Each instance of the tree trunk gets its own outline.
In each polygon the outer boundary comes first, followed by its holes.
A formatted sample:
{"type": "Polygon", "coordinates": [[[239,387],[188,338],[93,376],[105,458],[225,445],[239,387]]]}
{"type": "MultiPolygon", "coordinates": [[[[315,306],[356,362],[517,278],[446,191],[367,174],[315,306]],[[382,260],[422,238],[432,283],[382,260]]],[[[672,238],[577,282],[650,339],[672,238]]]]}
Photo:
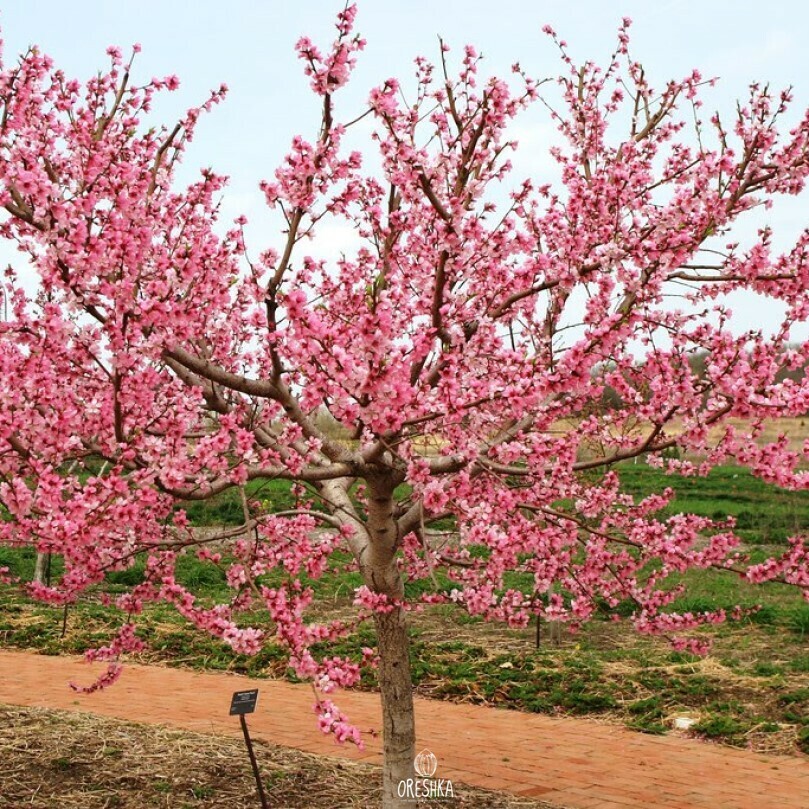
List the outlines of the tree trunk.
{"type": "MultiPolygon", "coordinates": [[[[558,621],[548,621],[547,624],[549,641],[556,646],[560,646],[562,639],[562,622],[558,621]]],[[[553,582],[548,591],[550,595],[557,593],[559,589],[557,583],[553,582]]]]}
{"type": "Polygon", "coordinates": [[[558,621],[551,621],[547,623],[549,639],[551,643],[556,646],[560,646],[562,641],[562,623],[558,621]]]}
{"type": "Polygon", "coordinates": [[[47,558],[47,554],[42,552],[37,552],[33,577],[33,581],[40,584],[45,584],[45,575],[47,558]]]}
{"type": "Polygon", "coordinates": [[[383,772],[383,809],[412,808],[412,801],[400,799],[400,783],[415,777],[413,762],[415,757],[415,720],[409,654],[409,641],[404,609],[397,609],[391,612],[375,616],[380,662],[378,675],[382,700],[384,765],[383,772]]]}
{"type": "MultiPolygon", "coordinates": [[[[388,612],[374,613],[380,661],[378,675],[381,694],[383,721],[383,809],[412,809],[412,799],[407,801],[405,789],[400,790],[400,783],[414,778],[415,738],[415,722],[406,615],[402,608],[397,607],[388,612]]],[[[393,516],[393,493],[396,483],[389,477],[368,480],[369,488],[367,532],[370,543],[361,556],[360,565],[365,582],[371,590],[397,600],[404,598],[404,585],[396,558],[398,545],[397,526],[393,516]]]]}

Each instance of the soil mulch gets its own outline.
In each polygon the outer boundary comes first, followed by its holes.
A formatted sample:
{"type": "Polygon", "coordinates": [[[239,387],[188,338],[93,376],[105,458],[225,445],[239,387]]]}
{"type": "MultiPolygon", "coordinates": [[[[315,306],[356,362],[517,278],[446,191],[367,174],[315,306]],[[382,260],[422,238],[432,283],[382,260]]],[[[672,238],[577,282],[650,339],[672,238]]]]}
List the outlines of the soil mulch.
{"type": "MultiPolygon", "coordinates": [[[[256,809],[260,804],[244,744],[237,739],[159,728],[71,712],[0,705],[0,809],[145,809],[150,806],[171,809],[256,809]]],[[[377,767],[302,753],[255,739],[255,748],[271,807],[294,809],[369,809],[380,804],[381,773],[377,767]]],[[[491,809],[559,809],[549,804],[455,784],[456,800],[414,804],[414,808],[491,809]]]]}

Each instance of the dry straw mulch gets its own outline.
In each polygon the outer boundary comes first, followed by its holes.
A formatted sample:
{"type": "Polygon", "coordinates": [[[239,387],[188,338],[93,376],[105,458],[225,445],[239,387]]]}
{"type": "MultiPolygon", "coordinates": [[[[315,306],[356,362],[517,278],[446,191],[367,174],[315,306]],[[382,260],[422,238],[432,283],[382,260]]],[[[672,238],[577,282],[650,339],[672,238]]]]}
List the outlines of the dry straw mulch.
{"type": "MultiPolygon", "coordinates": [[[[145,809],[153,806],[168,809],[254,809],[259,806],[255,783],[242,740],[180,731],[96,717],[90,714],[0,706],[0,809],[145,809]]],[[[311,755],[256,740],[256,752],[272,809],[368,809],[379,805],[381,773],[377,767],[311,755]]],[[[548,804],[456,785],[457,800],[434,804],[449,809],[555,809],[548,804]]]]}

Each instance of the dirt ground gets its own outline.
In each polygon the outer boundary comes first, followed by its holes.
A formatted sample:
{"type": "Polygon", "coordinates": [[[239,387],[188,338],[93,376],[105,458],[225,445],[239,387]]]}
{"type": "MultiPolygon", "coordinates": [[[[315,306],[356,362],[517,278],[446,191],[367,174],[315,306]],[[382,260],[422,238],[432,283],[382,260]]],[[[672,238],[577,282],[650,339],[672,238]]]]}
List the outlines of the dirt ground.
{"type": "MultiPolygon", "coordinates": [[[[175,731],[84,714],[41,709],[0,706],[0,809],[143,809],[154,807],[179,809],[254,809],[260,805],[244,742],[221,736],[175,731]]],[[[271,807],[294,809],[367,809],[379,804],[381,774],[375,766],[316,756],[255,740],[255,748],[271,807]]],[[[555,809],[552,805],[464,786],[452,806],[462,809],[555,809]]],[[[419,809],[433,806],[424,802],[419,809]]]]}

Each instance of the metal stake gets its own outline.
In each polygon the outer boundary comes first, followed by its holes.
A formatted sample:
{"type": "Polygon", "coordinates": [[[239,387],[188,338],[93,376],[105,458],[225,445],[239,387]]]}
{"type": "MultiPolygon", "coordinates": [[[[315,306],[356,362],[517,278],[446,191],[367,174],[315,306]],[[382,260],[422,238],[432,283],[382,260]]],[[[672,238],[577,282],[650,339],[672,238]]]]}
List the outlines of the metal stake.
{"type": "Polygon", "coordinates": [[[251,739],[250,738],[247,725],[244,714],[240,714],[239,717],[250,759],[261,803],[262,809],[269,809],[260,774],[251,739]]]}

